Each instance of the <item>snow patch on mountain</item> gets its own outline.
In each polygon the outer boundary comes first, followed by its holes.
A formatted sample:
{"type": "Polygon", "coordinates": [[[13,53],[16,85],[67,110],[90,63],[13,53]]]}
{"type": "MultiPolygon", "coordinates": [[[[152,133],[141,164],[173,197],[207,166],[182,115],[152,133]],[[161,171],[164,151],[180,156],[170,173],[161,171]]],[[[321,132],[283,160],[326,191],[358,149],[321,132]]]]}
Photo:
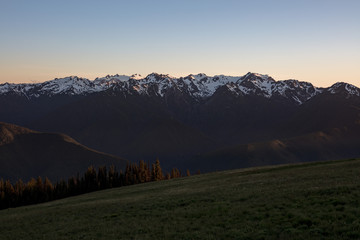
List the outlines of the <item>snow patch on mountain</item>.
{"type": "Polygon", "coordinates": [[[39,84],[40,89],[41,88],[39,92],[45,94],[50,93],[51,95],[62,94],[76,95],[84,93],[84,92],[89,93],[90,93],[102,90],[91,81],[87,79],[83,78],[80,78],[76,76],[71,76],[65,78],[57,79],[39,84]]]}
{"type": "Polygon", "coordinates": [[[336,83],[326,90],[332,94],[343,93],[347,94],[348,98],[350,96],[360,96],[360,89],[355,86],[354,85],[342,82],[337,82],[339,83],[336,83]]]}

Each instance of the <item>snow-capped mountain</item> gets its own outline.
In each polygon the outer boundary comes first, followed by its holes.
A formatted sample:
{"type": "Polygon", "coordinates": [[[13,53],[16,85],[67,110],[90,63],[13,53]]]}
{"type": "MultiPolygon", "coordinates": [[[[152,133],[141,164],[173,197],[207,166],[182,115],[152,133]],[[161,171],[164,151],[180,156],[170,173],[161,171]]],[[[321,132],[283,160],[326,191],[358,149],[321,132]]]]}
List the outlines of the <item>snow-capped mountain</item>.
{"type": "Polygon", "coordinates": [[[85,94],[101,91],[104,89],[100,84],[95,84],[94,82],[84,78],[80,78],[76,76],[72,76],[63,78],[57,79],[59,78],[41,83],[31,84],[12,84],[6,83],[0,85],[0,94],[6,94],[13,93],[25,96],[29,98],[38,97],[42,95],[50,96],[60,94],[74,95],[85,94]]]}
{"type": "Polygon", "coordinates": [[[354,96],[360,96],[360,89],[353,85],[347,83],[340,82],[336,83],[326,90],[329,92],[333,94],[337,94],[341,93],[346,95],[347,97],[354,96]]]}
{"type": "Polygon", "coordinates": [[[214,171],[220,167],[235,167],[252,166],[258,164],[269,164],[290,162],[358,157],[360,128],[360,89],[350,84],[339,82],[328,88],[316,88],[311,83],[294,80],[277,81],[267,75],[248,73],[243,76],[208,76],[204,73],[182,77],[153,73],[147,76],[133,75],[110,75],[92,80],[73,76],[35,84],[12,84],[6,83],[0,85],[0,121],[16,124],[39,131],[65,133],[88,147],[136,161],[141,159],[150,160],[159,157],[166,168],[175,166],[198,169],[205,166],[214,171]],[[201,154],[212,156],[215,149],[220,151],[220,155],[214,159],[205,157],[204,162],[197,164],[198,158],[201,154]],[[273,144],[274,139],[285,139],[286,145],[273,144]],[[250,147],[242,144],[260,143],[250,147]],[[221,155],[229,149],[230,155],[221,155]],[[222,165],[224,161],[228,161],[228,165],[222,165]],[[253,159],[259,159],[254,164],[253,159]],[[308,143],[313,147],[307,148],[308,143]]]}
{"type": "Polygon", "coordinates": [[[233,94],[240,96],[252,95],[267,98],[284,98],[300,105],[315,96],[325,91],[334,94],[340,92],[347,94],[347,96],[360,96],[360,89],[348,83],[337,83],[328,88],[320,88],[314,87],[311,83],[294,80],[275,81],[271,76],[248,72],[245,76],[227,76],[223,75],[209,76],[202,73],[178,78],[162,74],[152,73],[145,77],[137,74],[131,76],[121,75],[109,75],[92,81],[88,79],[75,76],[56,79],[42,83],[30,84],[12,84],[6,83],[0,85],[0,95],[15,94],[25,96],[28,98],[36,98],[43,95],[48,96],[52,96],[61,94],[66,95],[87,95],[92,93],[106,91],[110,89],[131,94],[139,94],[154,95],[160,97],[164,97],[170,89],[175,89],[194,98],[194,99],[199,100],[212,96],[220,87],[224,87],[233,94]]]}

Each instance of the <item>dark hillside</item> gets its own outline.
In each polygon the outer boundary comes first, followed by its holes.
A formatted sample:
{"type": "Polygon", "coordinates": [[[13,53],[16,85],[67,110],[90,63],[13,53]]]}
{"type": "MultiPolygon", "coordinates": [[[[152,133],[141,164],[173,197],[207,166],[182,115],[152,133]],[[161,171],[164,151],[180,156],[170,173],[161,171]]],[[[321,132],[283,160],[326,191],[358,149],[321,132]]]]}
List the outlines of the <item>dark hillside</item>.
{"type": "Polygon", "coordinates": [[[360,126],[354,127],[350,130],[345,127],[341,129],[334,129],[331,131],[321,132],[321,131],[291,138],[280,139],[276,139],[268,141],[243,144],[218,149],[198,156],[191,160],[195,167],[209,171],[215,168],[219,170],[257,166],[280,164],[318,161],[322,159],[333,160],[348,158],[355,158],[360,156],[360,143],[359,139],[360,133],[360,126]]]}
{"type": "Polygon", "coordinates": [[[120,167],[125,166],[125,160],[90,149],[80,144],[68,136],[63,134],[47,133],[43,133],[34,131],[11,124],[4,123],[0,123],[0,177],[14,181],[20,178],[26,181],[33,177],[41,176],[46,177],[54,181],[67,178],[85,170],[91,165],[99,166],[100,165],[114,165],[120,167]]]}

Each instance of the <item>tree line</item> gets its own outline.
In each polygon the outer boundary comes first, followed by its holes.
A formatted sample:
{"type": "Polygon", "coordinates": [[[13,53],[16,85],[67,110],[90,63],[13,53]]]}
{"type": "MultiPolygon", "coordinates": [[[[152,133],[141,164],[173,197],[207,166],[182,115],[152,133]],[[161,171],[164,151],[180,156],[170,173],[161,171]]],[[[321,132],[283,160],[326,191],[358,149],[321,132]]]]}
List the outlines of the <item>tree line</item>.
{"type": "MultiPolygon", "coordinates": [[[[99,190],[130,185],[153,181],[157,181],[182,177],[182,173],[177,168],[173,168],[170,173],[164,174],[161,168],[159,159],[150,166],[142,160],[137,163],[127,163],[124,171],[118,171],[114,166],[110,166],[108,170],[106,166],[102,166],[97,169],[91,165],[81,177],[79,174],[70,178],[66,181],[62,180],[53,184],[48,178],[42,179],[41,177],[33,178],[25,184],[20,178],[14,185],[8,180],[4,181],[2,178],[0,181],[0,209],[40,203],[72,196],[99,190]]],[[[187,170],[186,174],[188,177],[191,173],[187,170]]]]}

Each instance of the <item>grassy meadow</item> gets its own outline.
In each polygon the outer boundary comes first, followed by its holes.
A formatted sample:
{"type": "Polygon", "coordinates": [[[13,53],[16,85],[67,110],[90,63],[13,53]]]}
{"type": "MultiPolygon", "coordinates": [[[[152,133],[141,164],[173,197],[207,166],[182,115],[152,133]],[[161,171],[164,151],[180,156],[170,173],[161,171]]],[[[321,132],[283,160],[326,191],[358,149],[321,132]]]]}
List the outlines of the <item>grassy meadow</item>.
{"type": "Polygon", "coordinates": [[[0,210],[0,239],[117,239],[360,239],[360,160],[346,160],[341,161],[313,163],[233,170],[193,176],[165,181],[142,184],[95,192],[78,196],[37,205],[0,210]]]}

